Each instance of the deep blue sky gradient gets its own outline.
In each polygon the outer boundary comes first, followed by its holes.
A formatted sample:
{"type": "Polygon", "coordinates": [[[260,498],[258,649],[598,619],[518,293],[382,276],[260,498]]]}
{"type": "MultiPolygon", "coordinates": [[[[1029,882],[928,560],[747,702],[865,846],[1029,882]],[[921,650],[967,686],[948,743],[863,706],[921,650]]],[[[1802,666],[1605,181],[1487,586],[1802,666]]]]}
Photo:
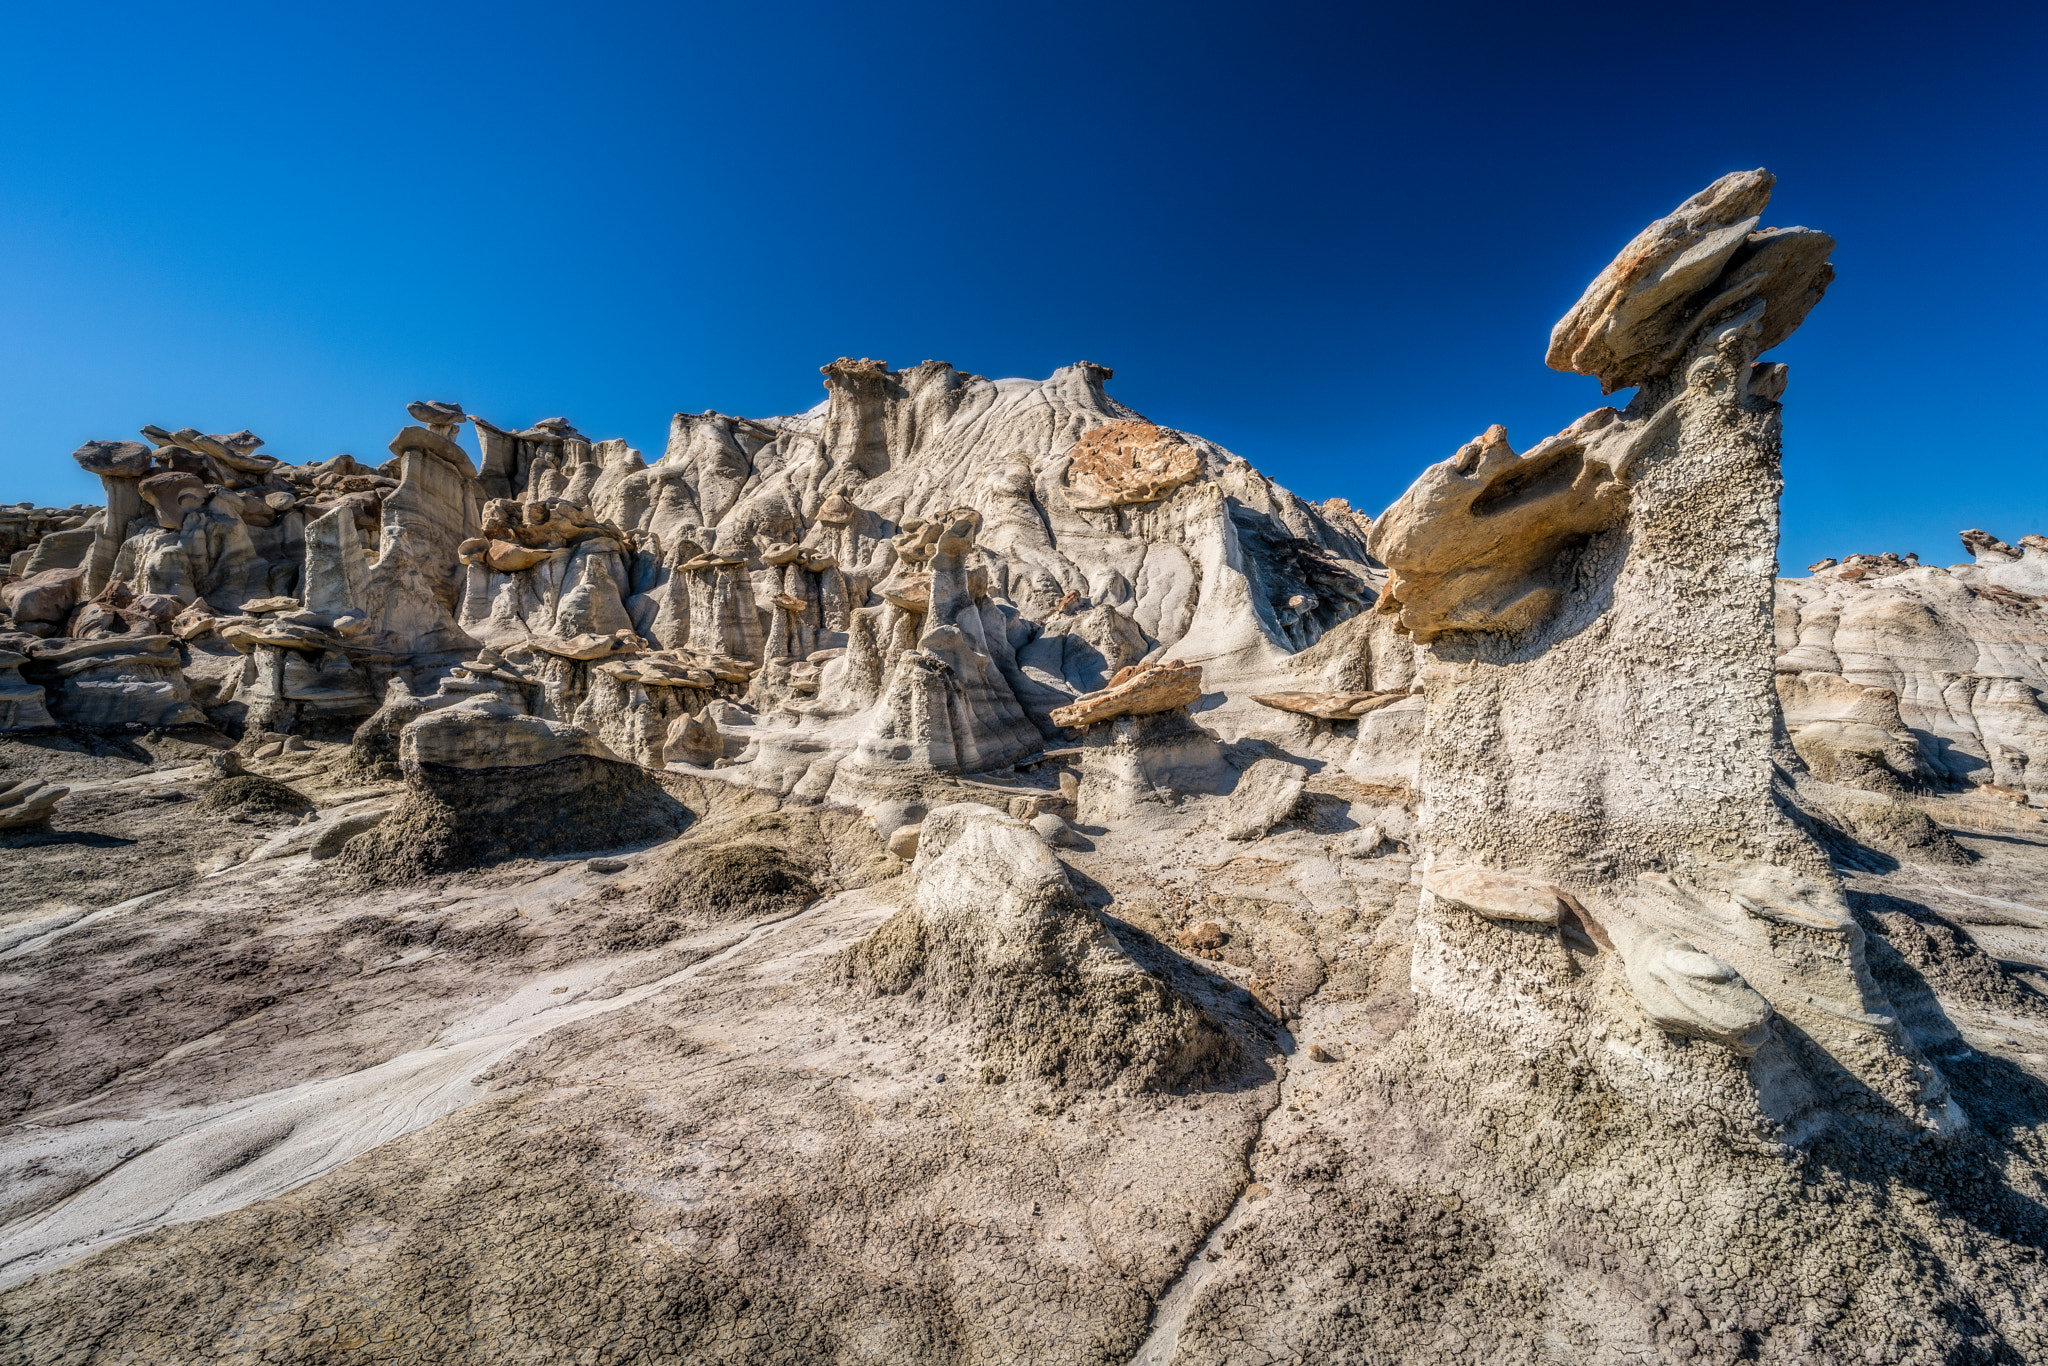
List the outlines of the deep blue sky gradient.
{"type": "Polygon", "coordinates": [[[287,459],[382,455],[411,398],[451,398],[505,426],[563,413],[592,436],[625,436],[655,459],[673,410],[790,413],[822,397],[817,367],[841,354],[1035,377],[1083,357],[1116,367],[1112,392],[1153,419],[1215,438],[1303,494],[1380,510],[1423,468],[1497,420],[1522,449],[1600,402],[1596,381],[1543,368],[1547,330],[1630,234],[1724,172],[1763,164],[1781,179],[1767,222],[1821,226],[1840,239],[1833,292],[1777,358],[1789,361],[1784,564],[1888,548],[1953,562],[1958,528],[2048,532],[2043,426],[2048,12],[2041,6],[1592,6],[848,5],[41,5],[8,11],[0,101],[0,499],[96,500],[66,454],[85,438],[131,437],[143,423],[260,432],[287,459]]]}

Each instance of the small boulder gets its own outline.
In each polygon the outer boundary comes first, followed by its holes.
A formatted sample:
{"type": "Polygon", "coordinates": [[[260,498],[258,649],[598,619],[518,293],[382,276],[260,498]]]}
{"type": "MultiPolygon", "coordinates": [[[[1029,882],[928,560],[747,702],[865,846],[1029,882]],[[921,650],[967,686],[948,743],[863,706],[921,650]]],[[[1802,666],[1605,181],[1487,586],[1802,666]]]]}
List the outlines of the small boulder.
{"type": "Polygon", "coordinates": [[[1086,842],[1065,819],[1055,813],[1047,811],[1031,817],[1028,824],[1053,848],[1086,848],[1086,842]]]}
{"type": "Polygon", "coordinates": [[[1220,831],[1226,840],[1241,841],[1263,838],[1275,827],[1291,817],[1300,801],[1308,776],[1307,768],[1283,760],[1268,758],[1258,760],[1243,772],[1225,807],[1220,831]]]}

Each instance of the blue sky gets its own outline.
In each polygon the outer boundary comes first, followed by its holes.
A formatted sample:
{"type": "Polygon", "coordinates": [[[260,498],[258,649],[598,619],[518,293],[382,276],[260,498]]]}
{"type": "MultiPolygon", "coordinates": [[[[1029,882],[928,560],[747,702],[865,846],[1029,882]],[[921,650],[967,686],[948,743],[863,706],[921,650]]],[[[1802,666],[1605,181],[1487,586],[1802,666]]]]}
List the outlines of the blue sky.
{"type": "Polygon", "coordinates": [[[1775,358],[1789,361],[1784,564],[1888,548],[1953,562],[1958,528],[2048,532],[2043,430],[2048,12],[2036,6],[1213,6],[1008,6],[887,5],[43,5],[9,11],[0,108],[0,499],[96,499],[66,454],[85,438],[130,437],[143,423],[260,432],[285,459],[381,454],[411,398],[451,398],[505,426],[556,414],[657,455],[672,411],[801,411],[822,396],[817,366],[845,353],[1034,377],[1083,357],[1116,367],[1112,393],[1156,420],[1216,438],[1301,493],[1379,511],[1422,469],[1495,421],[1523,448],[1600,402],[1596,382],[1542,367],[1548,328],[1635,230],[1726,171],[1764,165],[1781,178],[1768,221],[1824,227],[1840,240],[1831,295],[1775,358]]]}

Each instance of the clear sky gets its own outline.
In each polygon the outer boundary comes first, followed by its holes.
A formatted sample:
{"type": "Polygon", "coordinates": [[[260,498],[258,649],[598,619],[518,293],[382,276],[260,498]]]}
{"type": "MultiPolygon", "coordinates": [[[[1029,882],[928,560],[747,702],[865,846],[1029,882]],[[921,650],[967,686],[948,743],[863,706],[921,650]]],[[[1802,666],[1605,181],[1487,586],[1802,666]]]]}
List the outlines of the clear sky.
{"type": "Polygon", "coordinates": [[[793,412],[822,397],[817,367],[841,354],[1033,377],[1084,357],[1116,368],[1111,392],[1155,420],[1217,439],[1302,494],[1380,511],[1421,469],[1496,421],[1522,449],[1600,402],[1596,381],[1543,368],[1548,328],[1633,232],[1724,172],[1766,165],[1781,179],[1767,222],[1820,226],[1839,238],[1834,289],[1789,344],[1784,564],[1887,548],[1953,562],[1958,528],[2048,532],[2048,441],[2043,435],[2048,198],[2048,9],[2040,5],[1666,5],[758,4],[162,4],[12,6],[0,95],[0,499],[97,500],[67,454],[84,439],[130,437],[143,423],[259,432],[281,458],[381,457],[411,398],[450,398],[504,426],[562,413],[593,437],[623,436],[656,458],[672,411],[793,412]]]}

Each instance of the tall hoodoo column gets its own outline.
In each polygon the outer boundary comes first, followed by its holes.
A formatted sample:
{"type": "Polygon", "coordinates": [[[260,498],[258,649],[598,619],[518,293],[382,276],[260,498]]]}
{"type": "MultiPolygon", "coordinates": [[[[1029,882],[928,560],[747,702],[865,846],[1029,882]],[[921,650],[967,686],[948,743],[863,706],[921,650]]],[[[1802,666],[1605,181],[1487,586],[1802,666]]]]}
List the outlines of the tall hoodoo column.
{"type": "Polygon", "coordinates": [[[1791,334],[1831,280],[1830,237],[1806,228],[1758,229],[1773,178],[1759,170],[1725,177],[1637,236],[1555,329],[1551,366],[1599,376],[1606,391],[1641,386],[1625,409],[1601,408],[1519,455],[1497,426],[1423,474],[1375,526],[1370,543],[1391,574],[1379,607],[1427,647],[1423,678],[1428,710],[1421,761],[1424,915],[1439,917],[1440,977],[1454,977],[1462,944],[1510,922],[1563,925],[1605,954],[1652,1025],[1749,1054],[1801,1031],[1831,1050],[1906,1122],[1946,1122],[1941,1079],[1913,1057],[1863,964],[1861,937],[1820,851],[1782,811],[1773,790],[1773,605],[1784,367],[1756,357],[1791,334]],[[1796,1028],[1775,1033],[1774,1011],[1796,1028]]]}

